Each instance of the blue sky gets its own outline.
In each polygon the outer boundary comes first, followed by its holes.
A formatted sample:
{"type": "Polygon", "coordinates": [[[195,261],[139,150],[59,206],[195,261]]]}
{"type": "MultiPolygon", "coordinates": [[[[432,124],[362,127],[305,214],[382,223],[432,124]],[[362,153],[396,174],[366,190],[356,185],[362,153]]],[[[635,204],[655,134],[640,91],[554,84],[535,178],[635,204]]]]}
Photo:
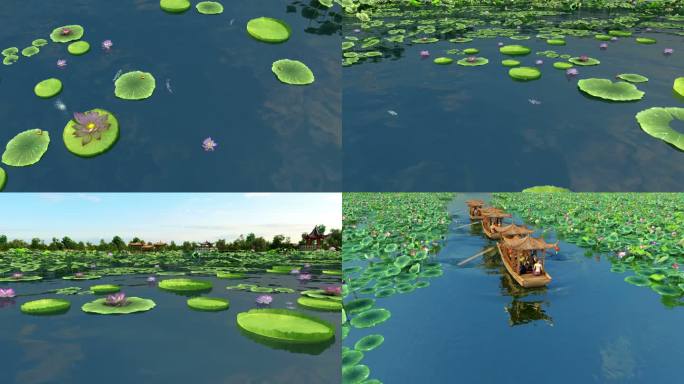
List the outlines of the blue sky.
{"type": "Polygon", "coordinates": [[[341,228],[341,193],[128,193],[2,193],[0,197],[0,233],[11,239],[15,238],[27,240],[36,237],[46,240],[67,235],[75,240],[97,242],[102,238],[108,241],[115,235],[120,235],[127,241],[136,236],[148,241],[213,241],[221,238],[232,240],[241,234],[253,232],[270,240],[275,234],[282,234],[298,241],[302,232],[310,231],[315,224],[324,224],[328,228],[341,228]]]}

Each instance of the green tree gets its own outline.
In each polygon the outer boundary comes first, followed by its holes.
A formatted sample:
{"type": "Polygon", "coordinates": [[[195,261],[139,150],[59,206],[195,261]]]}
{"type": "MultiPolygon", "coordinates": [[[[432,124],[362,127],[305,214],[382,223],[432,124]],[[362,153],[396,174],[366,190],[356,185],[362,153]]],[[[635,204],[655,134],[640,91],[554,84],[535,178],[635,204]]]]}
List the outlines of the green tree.
{"type": "Polygon", "coordinates": [[[33,249],[39,250],[40,249],[45,249],[46,247],[42,240],[38,238],[33,238],[31,241],[30,248],[33,249]]]}
{"type": "Polygon", "coordinates": [[[0,235],[0,250],[6,250],[8,247],[8,241],[6,235],[0,235]]]}
{"type": "Polygon", "coordinates": [[[48,247],[49,250],[60,250],[64,249],[64,245],[62,243],[59,239],[53,237],[51,242],[48,247]]]}
{"type": "Polygon", "coordinates": [[[77,249],[78,245],[76,242],[67,236],[66,236],[62,238],[62,243],[65,249],[77,249]]]}
{"type": "Polygon", "coordinates": [[[111,248],[116,249],[119,253],[127,248],[126,244],[120,236],[116,235],[115,235],[112,240],[110,244],[111,244],[111,248]]]}
{"type": "Polygon", "coordinates": [[[184,241],[182,245],[182,250],[186,252],[190,252],[193,250],[193,246],[190,242],[186,241],[184,241]]]}
{"type": "Polygon", "coordinates": [[[337,250],[341,250],[342,242],[342,232],[338,229],[332,229],[327,238],[325,239],[324,244],[324,248],[328,248],[333,247],[337,249],[337,250]]]}
{"type": "Polygon", "coordinates": [[[279,249],[284,248],[285,242],[285,236],[281,235],[275,235],[272,240],[270,244],[270,249],[279,249]]]}

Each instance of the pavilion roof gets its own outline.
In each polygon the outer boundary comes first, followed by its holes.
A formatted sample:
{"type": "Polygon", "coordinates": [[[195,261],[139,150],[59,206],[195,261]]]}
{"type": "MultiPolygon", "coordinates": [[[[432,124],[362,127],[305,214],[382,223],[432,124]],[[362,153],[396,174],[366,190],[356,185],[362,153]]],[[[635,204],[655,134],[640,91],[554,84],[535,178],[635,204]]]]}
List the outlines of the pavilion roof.
{"type": "Polygon", "coordinates": [[[518,250],[538,250],[554,248],[558,244],[551,244],[544,241],[543,239],[530,237],[514,238],[508,238],[504,237],[503,240],[505,246],[511,249],[518,250]]]}
{"type": "Polygon", "coordinates": [[[523,226],[519,226],[515,224],[511,224],[503,226],[496,226],[494,227],[497,233],[502,233],[500,234],[508,236],[523,235],[528,235],[533,233],[535,231],[523,226]]]}

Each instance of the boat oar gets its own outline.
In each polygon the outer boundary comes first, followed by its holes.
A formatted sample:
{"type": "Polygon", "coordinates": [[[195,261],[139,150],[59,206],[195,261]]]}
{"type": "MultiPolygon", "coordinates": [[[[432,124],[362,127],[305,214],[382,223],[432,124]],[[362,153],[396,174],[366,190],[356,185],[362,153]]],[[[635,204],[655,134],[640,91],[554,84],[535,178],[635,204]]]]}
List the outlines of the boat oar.
{"type": "Polygon", "coordinates": [[[469,226],[476,224],[481,224],[481,222],[479,221],[475,221],[477,222],[474,222],[467,224],[456,227],[453,229],[457,229],[469,226]]]}
{"type": "Polygon", "coordinates": [[[495,247],[490,247],[458,263],[457,265],[460,266],[465,264],[493,250],[497,248],[495,247]]]}

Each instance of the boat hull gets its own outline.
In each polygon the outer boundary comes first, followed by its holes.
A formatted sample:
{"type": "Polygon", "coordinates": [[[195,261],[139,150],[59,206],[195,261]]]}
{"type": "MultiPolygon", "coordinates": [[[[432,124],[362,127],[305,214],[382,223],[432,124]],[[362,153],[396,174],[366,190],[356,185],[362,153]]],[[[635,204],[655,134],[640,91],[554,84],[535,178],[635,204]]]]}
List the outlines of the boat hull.
{"type": "Polygon", "coordinates": [[[550,275],[545,272],[541,276],[536,276],[532,274],[527,274],[521,275],[515,271],[513,266],[509,264],[508,258],[505,256],[500,243],[497,243],[497,248],[502,261],[507,271],[514,279],[517,283],[523,287],[527,288],[531,288],[542,287],[548,285],[552,280],[550,275]]]}
{"type": "Polygon", "coordinates": [[[496,240],[501,239],[501,235],[500,233],[492,232],[486,225],[482,225],[483,231],[485,235],[489,238],[493,240],[496,240]]]}

